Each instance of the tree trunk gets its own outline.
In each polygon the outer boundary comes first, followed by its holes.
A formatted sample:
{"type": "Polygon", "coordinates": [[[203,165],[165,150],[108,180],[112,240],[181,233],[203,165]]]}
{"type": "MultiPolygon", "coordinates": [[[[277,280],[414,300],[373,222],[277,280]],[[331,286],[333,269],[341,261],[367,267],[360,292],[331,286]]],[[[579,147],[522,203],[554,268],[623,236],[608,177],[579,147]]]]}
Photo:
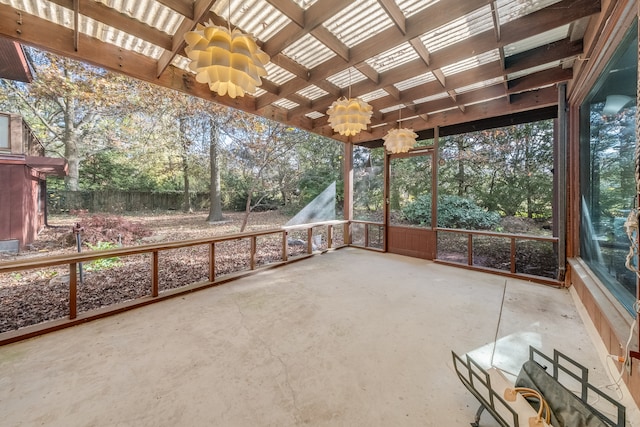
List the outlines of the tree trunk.
{"type": "Polygon", "coordinates": [[[221,199],[220,170],[218,160],[218,140],[219,136],[218,125],[212,117],[210,120],[211,129],[210,140],[210,167],[211,171],[210,182],[210,211],[207,220],[209,223],[221,221],[224,219],[222,212],[221,199]]]}
{"type": "Polygon", "coordinates": [[[190,200],[189,177],[188,173],[189,171],[187,159],[187,156],[183,154],[182,159],[182,164],[184,187],[183,210],[186,213],[192,212],[190,200]]]}
{"type": "Polygon", "coordinates": [[[465,174],[465,167],[463,157],[465,148],[463,139],[460,135],[457,139],[458,159],[458,171],[456,176],[457,184],[457,194],[459,197],[463,197],[466,191],[465,182],[466,177],[465,174]]]}
{"type": "Polygon", "coordinates": [[[255,185],[253,183],[248,191],[246,203],[245,208],[245,212],[240,230],[241,233],[244,232],[247,225],[249,216],[251,212],[251,208],[252,194],[254,190],[255,185]]]}
{"type": "Polygon", "coordinates": [[[78,135],[75,127],[74,116],[75,118],[74,104],[74,100],[67,97],[64,98],[64,115],[65,125],[63,135],[65,158],[68,164],[68,174],[65,178],[65,185],[67,190],[72,191],[79,191],[79,173],[80,155],[78,151],[78,135]]]}
{"type": "Polygon", "coordinates": [[[189,177],[189,171],[188,158],[187,154],[189,143],[186,132],[186,118],[181,116],[179,120],[180,126],[180,136],[182,143],[182,147],[183,149],[181,154],[182,164],[183,178],[184,188],[183,207],[183,211],[187,213],[192,211],[191,206],[190,200],[189,177]]]}

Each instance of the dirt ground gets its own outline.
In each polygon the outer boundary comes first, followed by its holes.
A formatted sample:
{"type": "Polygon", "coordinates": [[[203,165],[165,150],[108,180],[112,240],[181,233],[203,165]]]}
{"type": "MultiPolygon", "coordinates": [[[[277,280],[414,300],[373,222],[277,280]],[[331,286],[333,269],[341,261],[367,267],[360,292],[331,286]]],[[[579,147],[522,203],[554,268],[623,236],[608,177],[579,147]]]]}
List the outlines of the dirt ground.
{"type": "MultiPolygon", "coordinates": [[[[207,222],[207,212],[188,213],[172,212],[123,215],[95,215],[81,212],[73,215],[51,215],[48,220],[49,226],[42,231],[35,242],[19,254],[0,254],[0,263],[23,258],[77,253],[76,238],[71,228],[78,222],[82,227],[82,252],[90,250],[90,245],[101,250],[121,244],[125,246],[203,238],[239,232],[244,213],[226,212],[224,221],[211,224],[207,222]]],[[[0,274],[0,333],[39,323],[68,316],[68,273],[66,265],[22,272],[0,274]]],[[[78,286],[78,312],[82,312],[141,297],[150,294],[151,263],[148,254],[127,257],[107,259],[83,265],[83,281],[78,286]]],[[[208,280],[208,250],[203,245],[160,253],[160,291],[208,280]]],[[[240,240],[216,244],[216,276],[247,268],[249,261],[248,240],[240,240]]],[[[288,218],[276,211],[251,213],[246,231],[272,229],[285,224],[288,218]]],[[[281,257],[281,242],[274,236],[274,242],[262,241],[257,256],[258,264],[276,261],[281,257]]]]}

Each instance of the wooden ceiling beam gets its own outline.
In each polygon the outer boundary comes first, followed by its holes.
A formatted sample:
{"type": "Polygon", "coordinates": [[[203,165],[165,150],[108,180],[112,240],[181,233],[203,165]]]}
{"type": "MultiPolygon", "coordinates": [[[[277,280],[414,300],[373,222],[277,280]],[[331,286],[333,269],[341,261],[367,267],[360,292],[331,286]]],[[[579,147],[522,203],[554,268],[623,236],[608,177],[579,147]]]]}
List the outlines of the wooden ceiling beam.
{"type": "Polygon", "coordinates": [[[508,92],[512,94],[521,92],[534,90],[540,87],[557,83],[565,82],[573,78],[573,70],[556,67],[551,69],[542,71],[525,76],[508,82],[508,92]]]}
{"type": "MultiPolygon", "coordinates": [[[[94,1],[80,0],[78,3],[78,12],[79,14],[100,22],[119,30],[132,35],[164,49],[171,49],[171,36],[155,28],[145,24],[131,17],[101,3],[94,1]]],[[[70,10],[74,10],[74,0],[49,0],[53,3],[70,10]]]]}
{"type": "Polygon", "coordinates": [[[575,42],[571,42],[569,38],[558,41],[514,55],[505,58],[505,68],[508,74],[534,67],[538,65],[577,56],[583,52],[583,45],[582,40],[575,42]]]}
{"type": "Polygon", "coordinates": [[[323,26],[319,26],[310,32],[311,34],[335,53],[341,58],[345,61],[349,61],[350,51],[348,47],[343,43],[339,39],[323,26]]]}
{"type": "Polygon", "coordinates": [[[385,11],[389,17],[394,23],[395,25],[402,34],[406,34],[406,19],[403,12],[397,5],[395,1],[391,0],[378,0],[378,2],[385,11]]]}
{"type": "MultiPolygon", "coordinates": [[[[437,28],[440,22],[453,20],[461,17],[485,5],[487,0],[448,0],[444,2],[439,2],[407,19],[407,32],[404,36],[399,34],[395,28],[387,29],[352,48],[350,54],[350,60],[346,62],[341,57],[334,57],[310,71],[312,81],[324,79],[329,76],[364,61],[369,58],[392,48],[405,41],[407,42],[427,32],[437,28]],[[440,16],[442,20],[434,20],[433,16],[440,16]]],[[[305,83],[293,80],[284,84],[281,93],[285,96],[290,93],[294,93],[304,87],[305,83]]],[[[265,107],[277,99],[269,94],[265,94],[258,98],[258,104],[259,108],[265,107]]],[[[312,8],[321,3],[317,1],[312,8]]],[[[326,0],[322,0],[323,8],[326,0]]]]}
{"type": "Polygon", "coordinates": [[[430,66],[430,54],[428,50],[424,45],[420,38],[413,38],[409,42],[416,52],[421,58],[424,61],[425,65],[430,66]]]}
{"type": "Polygon", "coordinates": [[[194,16],[193,0],[155,0],[159,3],[180,14],[184,16],[188,19],[193,20],[194,16]]]}
{"type": "Polygon", "coordinates": [[[78,51],[73,50],[73,30],[29,14],[22,14],[21,24],[15,21],[16,10],[8,5],[0,4],[0,22],[7,23],[12,22],[16,25],[6,25],[0,26],[0,35],[17,41],[24,44],[34,46],[76,60],[95,65],[111,71],[123,74],[133,78],[176,90],[207,100],[255,114],[255,97],[246,97],[233,99],[227,96],[219,96],[209,90],[208,85],[197,83],[195,79],[195,75],[171,66],[158,78],[155,73],[157,63],[153,59],[132,51],[126,50],[81,33],[79,35],[80,42],[78,51]]]}
{"type": "MultiPolygon", "coordinates": [[[[493,100],[483,104],[467,106],[465,112],[455,109],[442,112],[429,114],[426,122],[421,116],[403,121],[403,127],[411,128],[416,132],[436,127],[440,127],[479,120],[552,106],[557,104],[557,89],[554,85],[535,92],[524,93],[510,103],[504,98],[493,100]]],[[[387,125],[374,128],[367,132],[363,132],[351,137],[353,143],[358,144],[381,139],[393,125],[387,125]]],[[[320,133],[324,129],[313,128],[320,133]]]]}
{"type": "Polygon", "coordinates": [[[165,50],[157,62],[157,68],[156,73],[158,77],[163,73],[179,51],[184,50],[186,43],[183,36],[189,31],[193,31],[198,23],[204,21],[206,17],[210,14],[210,9],[217,0],[196,0],[193,4],[193,18],[191,19],[184,18],[182,22],[173,36],[172,41],[172,45],[170,50],[165,50]]]}
{"type": "Polygon", "coordinates": [[[380,77],[378,72],[366,62],[362,62],[362,63],[356,65],[355,68],[360,72],[366,76],[369,80],[375,84],[379,83],[379,79],[380,77]]]}
{"type": "MultiPolygon", "coordinates": [[[[272,56],[280,52],[307,33],[310,33],[315,36],[315,30],[319,28],[324,21],[338,12],[346,6],[345,2],[341,0],[324,0],[315,3],[308,9],[304,13],[303,26],[294,20],[263,44],[263,49],[268,55],[272,56]]],[[[324,36],[321,30],[318,30],[319,38],[324,36]]],[[[274,1],[273,5],[277,7],[274,1]]]]}
{"type": "MultiPolygon", "coordinates": [[[[496,43],[494,30],[489,30],[443,49],[435,53],[429,53],[429,60],[431,69],[438,69],[465,59],[491,50],[501,46],[519,41],[553,28],[570,23],[574,20],[597,13],[600,9],[599,2],[594,2],[590,0],[564,0],[539,11],[502,25],[500,43],[496,43]],[[516,37],[508,32],[517,28],[516,37]],[[558,13],[559,9],[567,13],[558,13]],[[568,8],[570,5],[576,9],[568,8]]],[[[402,37],[393,34],[387,30],[351,49],[351,61],[345,64],[341,58],[334,58],[310,71],[312,76],[310,82],[324,78],[337,70],[345,69],[348,65],[361,56],[367,56],[362,60],[388,49],[386,42],[395,45],[400,44],[402,37]]],[[[467,8],[473,9],[476,5],[462,1],[463,5],[457,2],[448,8],[450,2],[440,2],[424,10],[427,11],[442,4],[440,12],[445,15],[447,20],[455,19],[459,13],[468,13],[467,8]]],[[[301,82],[293,80],[283,85],[281,95],[285,96],[300,89],[301,82]]],[[[258,98],[258,108],[264,107],[278,98],[265,94],[258,98]]],[[[430,29],[425,27],[419,34],[412,34],[410,30],[406,36],[409,42],[430,29]]],[[[424,16],[420,13],[410,17],[408,28],[412,27],[413,19],[429,19],[429,16],[424,16]]],[[[430,12],[435,13],[435,9],[430,12]]]]}
{"type": "Polygon", "coordinates": [[[299,6],[294,2],[290,0],[265,0],[270,4],[280,11],[297,25],[302,28],[305,26],[305,11],[299,6]]]}

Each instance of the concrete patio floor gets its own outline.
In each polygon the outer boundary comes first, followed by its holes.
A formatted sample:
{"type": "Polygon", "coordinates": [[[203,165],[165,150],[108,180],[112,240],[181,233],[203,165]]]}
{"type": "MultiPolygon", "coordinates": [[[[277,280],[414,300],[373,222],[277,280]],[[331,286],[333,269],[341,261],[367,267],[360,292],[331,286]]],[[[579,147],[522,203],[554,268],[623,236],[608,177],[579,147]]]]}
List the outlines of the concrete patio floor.
{"type": "MultiPolygon", "coordinates": [[[[247,277],[227,284],[0,348],[0,425],[15,426],[389,426],[468,426],[479,404],[460,382],[452,369],[451,349],[460,354],[469,352],[484,363],[516,374],[527,356],[530,343],[550,355],[556,348],[589,368],[591,381],[596,386],[610,383],[602,352],[589,323],[584,323],[569,291],[497,276],[458,269],[411,258],[348,248],[247,277]]],[[[639,426],[637,408],[625,401],[631,425],[639,426]]],[[[480,425],[496,425],[486,413],[480,425]]]]}

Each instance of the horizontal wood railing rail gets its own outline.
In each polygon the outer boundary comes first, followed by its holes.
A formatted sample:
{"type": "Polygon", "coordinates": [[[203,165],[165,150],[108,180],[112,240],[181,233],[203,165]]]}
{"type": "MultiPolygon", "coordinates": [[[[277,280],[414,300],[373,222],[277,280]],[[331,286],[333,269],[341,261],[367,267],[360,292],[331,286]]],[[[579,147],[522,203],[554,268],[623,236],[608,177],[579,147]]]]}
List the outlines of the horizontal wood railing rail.
{"type": "Polygon", "coordinates": [[[255,231],[174,242],[151,244],[104,250],[44,257],[35,257],[4,262],[0,262],[0,274],[10,273],[49,267],[68,266],[69,281],[68,288],[68,318],[49,321],[15,330],[0,333],[0,345],[6,344],[63,328],[86,321],[103,317],[196,290],[212,286],[250,274],[259,269],[275,267],[309,257],[325,250],[314,250],[312,241],[314,229],[326,227],[327,250],[346,246],[346,243],[336,247],[332,231],[336,225],[348,225],[349,221],[343,220],[334,220],[255,231]],[[78,314],[78,266],[82,263],[108,258],[120,258],[129,256],[150,254],[151,272],[149,295],[124,302],[78,314]],[[159,254],[163,252],[196,246],[208,246],[208,281],[190,284],[182,287],[159,292],[159,254]],[[248,269],[238,271],[216,278],[216,243],[243,239],[248,239],[250,244],[248,269]],[[281,234],[281,260],[258,268],[256,260],[258,245],[257,237],[281,234]],[[289,257],[288,235],[296,230],[306,234],[307,239],[305,252],[294,257],[289,257]]]}
{"type": "Polygon", "coordinates": [[[545,242],[553,244],[557,244],[559,240],[558,237],[516,234],[471,230],[444,228],[436,228],[438,233],[444,232],[449,233],[463,234],[467,236],[467,262],[465,263],[440,259],[436,257],[437,262],[453,265],[462,266],[476,270],[485,271],[515,277],[533,280],[537,282],[558,286],[562,284],[557,278],[553,279],[541,276],[518,272],[516,263],[517,257],[517,248],[516,241],[520,240],[545,242]],[[474,236],[483,237],[491,237],[495,238],[508,239],[510,243],[510,268],[508,272],[497,268],[489,267],[478,265],[474,265],[474,236]]]}

